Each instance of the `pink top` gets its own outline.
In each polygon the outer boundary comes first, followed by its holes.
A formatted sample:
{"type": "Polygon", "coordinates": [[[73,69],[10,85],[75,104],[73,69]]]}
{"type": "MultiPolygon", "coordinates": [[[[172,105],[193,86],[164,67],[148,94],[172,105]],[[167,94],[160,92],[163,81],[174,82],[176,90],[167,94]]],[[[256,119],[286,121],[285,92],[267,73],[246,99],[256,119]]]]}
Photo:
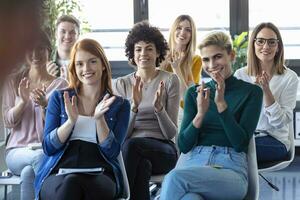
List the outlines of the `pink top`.
{"type": "MultiPolygon", "coordinates": [[[[6,82],[4,89],[3,87],[2,111],[3,119],[5,127],[11,129],[11,134],[6,147],[7,150],[13,148],[20,147],[24,147],[31,143],[35,143],[42,142],[44,124],[42,118],[42,111],[40,106],[36,104],[30,99],[24,109],[23,113],[20,118],[15,118],[11,110],[20,100],[20,98],[16,92],[15,87],[15,77],[11,76],[6,82]]],[[[68,86],[68,82],[62,78],[58,78],[53,80],[51,84],[46,89],[46,98],[49,99],[50,95],[54,90],[63,88],[68,86]]]]}

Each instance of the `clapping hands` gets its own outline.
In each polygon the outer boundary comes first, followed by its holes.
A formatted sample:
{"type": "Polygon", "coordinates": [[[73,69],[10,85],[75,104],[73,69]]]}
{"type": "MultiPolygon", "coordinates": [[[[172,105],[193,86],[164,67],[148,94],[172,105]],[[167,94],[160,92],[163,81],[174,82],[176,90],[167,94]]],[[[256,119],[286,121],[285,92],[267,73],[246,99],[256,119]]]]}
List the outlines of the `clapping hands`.
{"type": "Polygon", "coordinates": [[[46,87],[47,86],[43,85],[42,89],[38,88],[32,90],[30,94],[31,97],[34,102],[35,103],[43,107],[46,107],[48,103],[47,104],[46,93],[46,87]]]}
{"type": "Polygon", "coordinates": [[[72,97],[70,100],[69,94],[66,90],[63,95],[65,106],[65,110],[68,116],[68,121],[69,119],[71,123],[74,124],[77,120],[79,114],[78,109],[77,102],[77,98],[76,96],[72,96],[72,97]]]}
{"type": "Polygon", "coordinates": [[[115,100],[115,96],[108,97],[111,95],[107,94],[103,97],[103,98],[100,103],[99,102],[95,109],[94,116],[95,119],[98,119],[104,115],[104,113],[108,111],[110,106],[114,101],[115,100]]]}
{"type": "Polygon", "coordinates": [[[164,83],[165,82],[161,81],[157,90],[155,94],[155,96],[153,102],[154,108],[156,112],[160,112],[163,108],[162,99],[163,90],[165,86],[164,87],[164,83]]]}
{"type": "Polygon", "coordinates": [[[132,96],[131,98],[133,102],[133,106],[131,106],[135,109],[137,109],[139,105],[142,100],[142,96],[143,82],[141,81],[141,77],[137,76],[135,78],[135,82],[133,86],[132,96]]]}
{"type": "Polygon", "coordinates": [[[184,58],[185,54],[185,53],[181,51],[182,52],[175,52],[174,54],[170,59],[170,63],[172,67],[174,70],[178,69],[178,67],[183,58],[184,58]]]}
{"type": "Polygon", "coordinates": [[[212,74],[212,78],[216,81],[216,92],[214,102],[215,100],[216,105],[221,104],[225,102],[224,98],[225,88],[225,80],[221,73],[219,72],[217,72],[212,74]]]}
{"type": "Polygon", "coordinates": [[[203,81],[202,84],[199,86],[198,86],[196,90],[197,94],[197,106],[198,114],[202,116],[204,116],[207,111],[209,107],[209,103],[210,89],[205,87],[205,83],[203,81]]]}
{"type": "Polygon", "coordinates": [[[46,92],[46,86],[44,85],[43,84],[42,89],[38,88],[36,88],[31,91],[30,90],[30,83],[29,79],[25,77],[25,78],[22,79],[19,84],[18,91],[20,97],[22,102],[27,103],[30,97],[34,102],[35,103],[43,107],[46,107],[47,105],[46,92]]]}
{"type": "Polygon", "coordinates": [[[265,91],[270,90],[269,85],[270,80],[270,76],[264,71],[263,70],[262,75],[258,75],[257,74],[255,83],[259,85],[260,85],[264,92],[265,91]]]}
{"type": "Polygon", "coordinates": [[[26,103],[28,102],[30,95],[30,83],[28,79],[28,77],[27,79],[26,77],[22,79],[19,84],[18,91],[20,97],[23,102],[26,103]]]}

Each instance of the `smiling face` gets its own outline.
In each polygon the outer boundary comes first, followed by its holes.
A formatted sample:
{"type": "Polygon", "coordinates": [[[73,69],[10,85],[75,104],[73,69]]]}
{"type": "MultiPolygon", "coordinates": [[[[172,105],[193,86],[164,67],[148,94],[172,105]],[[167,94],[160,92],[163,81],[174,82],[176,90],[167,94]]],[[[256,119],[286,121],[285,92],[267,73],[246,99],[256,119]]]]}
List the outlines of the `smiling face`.
{"type": "MultiPolygon", "coordinates": [[[[263,45],[262,44],[258,45],[256,40],[256,42],[254,42],[255,51],[255,55],[257,56],[260,62],[273,62],[275,56],[277,51],[278,51],[278,42],[275,42],[275,45],[272,45],[270,46],[269,42],[265,41],[263,45]]],[[[268,28],[264,28],[256,35],[256,39],[259,38],[266,39],[268,40],[273,39],[277,40],[278,39],[276,33],[272,30],[268,28]]]]}
{"type": "Polygon", "coordinates": [[[192,28],[190,22],[187,20],[182,20],[178,25],[175,31],[174,38],[175,36],[175,41],[177,45],[182,45],[187,46],[191,39],[192,32],[192,28]]]}
{"type": "Polygon", "coordinates": [[[146,69],[149,68],[155,68],[156,66],[156,61],[159,56],[159,53],[158,53],[154,43],[148,43],[144,41],[138,41],[134,46],[134,60],[138,68],[146,69]]]}
{"type": "Polygon", "coordinates": [[[79,31],[76,25],[73,23],[65,21],[66,22],[61,22],[57,27],[57,33],[56,31],[57,36],[58,48],[59,48],[65,51],[70,51],[74,44],[78,38],[79,34],[79,31]]]}
{"type": "Polygon", "coordinates": [[[214,80],[215,74],[219,72],[225,80],[227,78],[232,74],[231,63],[233,60],[235,55],[233,51],[232,50],[229,54],[225,49],[220,48],[219,46],[214,45],[211,45],[204,47],[200,50],[203,64],[203,68],[208,75],[214,80]]]}
{"type": "Polygon", "coordinates": [[[31,51],[26,54],[26,60],[29,65],[34,66],[42,66],[46,65],[47,61],[48,61],[49,53],[48,49],[45,47],[36,47],[35,49],[31,51]]]}
{"type": "Polygon", "coordinates": [[[100,58],[99,58],[92,54],[86,51],[82,50],[78,50],[75,56],[75,68],[76,74],[79,80],[82,84],[99,86],[100,84],[103,72],[105,69],[100,58]]]}

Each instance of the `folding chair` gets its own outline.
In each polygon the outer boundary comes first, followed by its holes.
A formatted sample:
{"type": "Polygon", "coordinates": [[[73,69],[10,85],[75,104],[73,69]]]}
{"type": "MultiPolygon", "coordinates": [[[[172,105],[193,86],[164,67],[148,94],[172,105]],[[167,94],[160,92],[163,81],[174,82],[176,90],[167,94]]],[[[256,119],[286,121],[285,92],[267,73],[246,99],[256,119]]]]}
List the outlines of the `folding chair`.
{"type": "Polygon", "coordinates": [[[256,154],[255,137],[253,136],[250,141],[248,147],[247,162],[248,160],[248,189],[247,194],[244,200],[258,200],[259,194],[259,184],[258,171],[256,154]]]}

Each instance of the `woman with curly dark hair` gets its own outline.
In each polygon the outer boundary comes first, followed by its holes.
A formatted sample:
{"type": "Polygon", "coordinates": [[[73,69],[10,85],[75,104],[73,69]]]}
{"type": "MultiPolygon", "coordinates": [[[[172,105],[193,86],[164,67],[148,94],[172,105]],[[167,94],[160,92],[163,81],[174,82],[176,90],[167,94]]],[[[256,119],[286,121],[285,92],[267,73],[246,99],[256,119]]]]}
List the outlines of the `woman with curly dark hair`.
{"type": "Polygon", "coordinates": [[[130,63],[137,69],[133,73],[117,79],[114,86],[115,93],[130,100],[131,104],[131,111],[129,125],[127,133],[127,138],[122,148],[129,182],[132,200],[146,200],[150,199],[149,190],[149,181],[152,174],[164,174],[168,172],[175,166],[177,159],[177,152],[174,144],[172,140],[177,133],[177,121],[179,102],[179,81],[176,75],[163,71],[158,68],[159,64],[163,61],[168,49],[166,41],[158,28],[151,26],[147,21],[136,23],[129,33],[126,40],[126,54],[130,63]]]}

